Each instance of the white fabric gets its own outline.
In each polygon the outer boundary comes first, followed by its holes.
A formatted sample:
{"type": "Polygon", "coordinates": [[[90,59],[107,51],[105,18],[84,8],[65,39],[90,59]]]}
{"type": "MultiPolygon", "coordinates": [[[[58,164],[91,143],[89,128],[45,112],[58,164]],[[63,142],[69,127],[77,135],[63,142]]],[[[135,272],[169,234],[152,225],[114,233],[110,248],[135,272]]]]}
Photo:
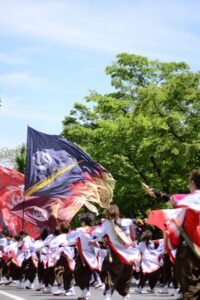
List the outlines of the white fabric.
{"type": "MultiPolygon", "coordinates": [[[[124,262],[128,264],[132,264],[136,261],[140,261],[140,254],[134,241],[132,245],[126,246],[119,242],[119,241],[113,229],[112,222],[109,220],[105,220],[102,224],[102,225],[96,228],[92,233],[92,234],[95,238],[99,240],[106,236],[108,236],[109,239],[113,249],[120,259],[124,262]]],[[[130,228],[132,225],[132,220],[128,219],[119,219],[118,223],[125,234],[128,236],[130,235],[130,228]]]]}
{"type": "Polygon", "coordinates": [[[183,200],[175,201],[176,207],[185,207],[190,208],[197,211],[200,211],[200,190],[195,190],[193,193],[189,194],[182,199],[183,200]]]}
{"type": "Polygon", "coordinates": [[[69,242],[68,235],[63,233],[52,239],[49,245],[49,263],[55,265],[59,259],[61,255],[62,254],[63,254],[67,257],[69,265],[72,270],[74,270],[75,266],[74,255],[74,248],[69,246],[69,242]]]}
{"type": "Polygon", "coordinates": [[[143,273],[150,273],[158,269],[159,269],[163,262],[164,261],[160,260],[161,257],[164,253],[164,239],[160,240],[159,246],[156,248],[155,249],[156,246],[154,241],[150,242],[151,243],[147,245],[145,241],[140,242],[138,246],[138,249],[141,254],[142,259],[141,260],[141,266],[143,273]]]}
{"type": "Polygon", "coordinates": [[[86,231],[80,234],[79,238],[81,249],[78,250],[82,253],[80,253],[83,257],[84,259],[91,269],[95,270],[95,269],[99,270],[99,262],[97,258],[97,252],[95,252],[95,247],[89,244],[91,243],[89,243],[92,239],[92,237],[90,233],[86,231]]]}

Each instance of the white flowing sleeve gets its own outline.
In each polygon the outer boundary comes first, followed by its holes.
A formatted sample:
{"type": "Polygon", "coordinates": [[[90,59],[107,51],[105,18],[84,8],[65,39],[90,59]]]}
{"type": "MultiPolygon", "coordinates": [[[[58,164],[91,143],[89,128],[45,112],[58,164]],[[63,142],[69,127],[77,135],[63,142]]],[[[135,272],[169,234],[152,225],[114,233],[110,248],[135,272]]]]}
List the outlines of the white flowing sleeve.
{"type": "Polygon", "coordinates": [[[101,241],[106,234],[105,228],[104,224],[103,224],[99,226],[95,226],[97,227],[92,231],[92,235],[93,239],[98,240],[96,241],[101,241]]]}

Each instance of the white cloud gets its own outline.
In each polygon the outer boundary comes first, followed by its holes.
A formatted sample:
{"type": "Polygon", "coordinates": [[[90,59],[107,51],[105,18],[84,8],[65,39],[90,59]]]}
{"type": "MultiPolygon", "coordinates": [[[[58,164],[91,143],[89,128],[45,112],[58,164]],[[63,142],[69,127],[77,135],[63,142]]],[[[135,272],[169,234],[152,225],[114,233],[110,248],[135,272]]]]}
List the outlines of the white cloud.
{"type": "Polygon", "coordinates": [[[0,20],[1,34],[8,34],[19,35],[30,39],[32,38],[47,42],[59,43],[65,45],[73,45],[89,49],[94,49],[114,53],[125,51],[134,52],[152,56],[166,55],[168,54],[175,58],[180,56],[180,52],[184,55],[190,55],[199,52],[200,48],[199,34],[191,29],[200,24],[199,17],[199,12],[200,4],[196,1],[191,2],[178,0],[174,1],[136,1],[102,1],[96,2],[84,0],[77,1],[73,0],[64,1],[58,0],[54,1],[22,0],[8,0],[1,3],[0,20]]]}
{"type": "Polygon", "coordinates": [[[93,1],[89,0],[8,0],[1,1],[0,14],[0,38],[5,42],[0,53],[0,60],[3,64],[0,73],[0,87],[5,95],[22,95],[18,98],[1,97],[3,102],[0,111],[0,119],[3,129],[0,128],[0,143],[17,145],[19,141],[25,141],[26,124],[45,132],[59,132],[64,115],[74,100],[82,98],[85,89],[92,88],[90,78],[94,79],[95,85],[101,88],[105,83],[96,84],[95,73],[103,73],[101,62],[110,64],[110,57],[120,52],[136,53],[165,61],[180,60],[187,61],[196,68],[200,67],[199,57],[200,49],[199,29],[200,25],[200,1],[174,0],[163,1],[157,0],[108,0],[93,1]],[[75,73],[80,64],[80,72],[85,73],[82,86],[75,73]],[[89,60],[88,51],[83,50],[91,50],[92,64],[89,60]],[[77,54],[83,57],[76,59],[77,54]],[[76,68],[72,69],[76,63],[76,68]],[[66,101],[62,99],[66,96],[66,101]]]}
{"type": "Polygon", "coordinates": [[[27,86],[32,87],[37,85],[37,86],[42,84],[46,81],[42,78],[33,76],[30,72],[15,72],[11,73],[0,73],[0,83],[2,83],[11,86],[27,86]]]}

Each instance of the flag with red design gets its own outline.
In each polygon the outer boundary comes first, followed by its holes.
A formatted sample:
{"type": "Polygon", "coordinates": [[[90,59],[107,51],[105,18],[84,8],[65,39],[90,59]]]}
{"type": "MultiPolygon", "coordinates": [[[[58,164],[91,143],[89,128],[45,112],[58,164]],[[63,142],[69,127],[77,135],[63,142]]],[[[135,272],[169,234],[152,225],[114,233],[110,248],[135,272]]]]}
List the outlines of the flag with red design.
{"type": "Polygon", "coordinates": [[[165,232],[166,244],[169,249],[174,249],[178,246],[180,235],[180,227],[183,227],[187,235],[193,244],[196,250],[200,253],[200,191],[198,190],[193,193],[187,194],[178,194],[171,196],[174,201],[174,205],[178,208],[173,209],[159,210],[155,210],[151,211],[149,216],[146,223],[156,226],[165,232]]]}
{"type": "Polygon", "coordinates": [[[12,213],[12,209],[17,205],[23,205],[24,199],[24,174],[12,169],[7,168],[0,166],[0,230],[7,229],[13,235],[19,233],[22,229],[26,229],[33,237],[37,237],[40,229],[36,226],[26,220],[22,221],[22,217],[20,217],[12,213]]]}
{"type": "Polygon", "coordinates": [[[11,214],[10,210],[18,203],[23,202],[23,195],[24,179],[24,175],[14,170],[0,166],[0,228],[1,230],[5,228],[7,228],[12,234],[16,234],[18,232],[22,229],[22,220],[12,214],[11,214]]]}
{"type": "Polygon", "coordinates": [[[151,211],[148,218],[146,222],[151,225],[155,226],[159,228],[163,231],[165,232],[166,244],[166,245],[169,249],[173,249],[177,247],[179,242],[180,234],[178,227],[182,225],[184,220],[185,214],[185,209],[179,208],[181,209],[173,209],[153,210],[151,211]]]}
{"type": "Polygon", "coordinates": [[[95,213],[97,213],[97,208],[90,203],[82,200],[78,198],[73,198],[66,200],[67,199],[62,200],[58,198],[48,197],[35,196],[31,197],[26,197],[25,202],[17,204],[12,210],[11,212],[17,216],[24,219],[30,223],[31,223],[39,228],[47,227],[52,231],[57,225],[63,221],[67,221],[70,222],[75,215],[80,209],[84,205],[88,208],[95,213]]]}
{"type": "Polygon", "coordinates": [[[33,197],[24,197],[24,174],[14,170],[3,167],[0,167],[0,231],[7,228],[12,235],[19,233],[22,229],[26,229],[29,234],[33,237],[38,237],[40,230],[45,226],[46,226],[53,230],[57,224],[63,221],[71,221],[74,216],[84,204],[89,209],[95,213],[97,213],[97,208],[86,200],[80,199],[78,196],[64,199],[60,199],[51,197],[41,197],[37,196],[33,197]]]}
{"type": "Polygon", "coordinates": [[[50,197],[62,199],[81,199],[85,201],[95,202],[102,207],[107,208],[112,200],[113,196],[113,192],[115,185],[115,181],[110,173],[102,166],[93,160],[89,155],[76,145],[61,136],[47,134],[37,131],[32,128],[28,127],[27,144],[27,159],[25,183],[25,196],[37,196],[50,197]]]}

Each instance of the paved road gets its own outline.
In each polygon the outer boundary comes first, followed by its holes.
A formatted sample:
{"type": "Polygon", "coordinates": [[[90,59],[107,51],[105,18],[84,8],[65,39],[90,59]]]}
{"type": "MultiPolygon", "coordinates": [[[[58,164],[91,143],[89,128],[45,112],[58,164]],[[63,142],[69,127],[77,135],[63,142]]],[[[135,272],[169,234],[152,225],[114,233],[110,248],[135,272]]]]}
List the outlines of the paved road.
{"type": "MultiPolygon", "coordinates": [[[[45,295],[41,293],[43,292],[37,292],[33,290],[20,290],[16,288],[16,285],[4,286],[0,285],[0,300],[8,300],[12,299],[17,300],[67,300],[76,300],[80,293],[78,288],[74,288],[76,289],[76,296],[72,297],[63,296],[45,295]]],[[[141,294],[139,295],[134,293],[134,287],[133,289],[132,287],[130,292],[131,296],[130,300],[171,300],[176,299],[176,296],[166,295],[161,295],[158,293],[153,294],[144,293],[146,294],[141,294]]],[[[103,300],[103,297],[102,290],[91,288],[91,300],[103,300]]],[[[120,300],[124,299],[121,297],[116,293],[115,292],[112,298],[114,300],[120,300]]],[[[54,290],[56,290],[56,287],[54,287],[54,290]]],[[[155,290],[158,291],[158,288],[155,290]]]]}

